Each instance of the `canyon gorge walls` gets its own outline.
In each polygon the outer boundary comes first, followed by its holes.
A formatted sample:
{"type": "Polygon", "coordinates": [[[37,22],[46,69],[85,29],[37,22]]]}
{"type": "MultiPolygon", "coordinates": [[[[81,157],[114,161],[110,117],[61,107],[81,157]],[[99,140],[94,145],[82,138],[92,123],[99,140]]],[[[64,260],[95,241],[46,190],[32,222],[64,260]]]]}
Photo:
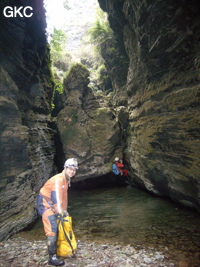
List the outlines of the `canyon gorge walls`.
{"type": "MultiPolygon", "coordinates": [[[[199,134],[199,99],[200,87],[199,83],[200,51],[199,39],[200,35],[199,20],[199,1],[167,1],[161,0],[155,1],[119,0],[115,1],[109,0],[99,0],[101,8],[108,13],[109,22],[115,34],[118,44],[124,48],[129,59],[128,71],[126,80],[124,81],[126,85],[121,87],[121,93],[119,87],[115,87],[115,105],[119,107],[122,93],[127,100],[124,104],[129,115],[129,122],[126,133],[124,156],[129,166],[134,183],[158,195],[166,196],[185,205],[199,209],[199,187],[200,179],[199,162],[200,156],[199,147],[200,143],[199,134]]],[[[114,70],[110,68],[110,73],[115,76],[114,70]]],[[[124,65],[121,65],[121,74],[124,70],[124,65]]],[[[124,49],[120,55],[124,57],[124,49]]],[[[120,66],[117,74],[120,75],[120,66]]]]}
{"type": "MultiPolygon", "coordinates": [[[[65,158],[73,156],[78,158],[80,165],[75,181],[109,174],[114,157],[122,155],[129,170],[131,183],[157,195],[168,197],[186,206],[199,210],[199,182],[200,177],[199,164],[200,155],[199,148],[200,143],[199,128],[199,84],[200,52],[199,4],[197,0],[186,1],[182,0],[173,1],[157,0],[153,1],[125,0],[98,0],[101,8],[108,13],[108,18],[116,39],[108,39],[102,46],[102,52],[109,75],[112,81],[113,91],[111,99],[102,100],[94,95],[89,86],[89,71],[80,64],[73,66],[64,81],[64,93],[61,100],[60,110],[54,119],[51,115],[51,104],[53,92],[53,83],[50,68],[49,50],[45,30],[45,12],[42,0],[27,0],[26,5],[33,7],[33,16],[29,18],[20,17],[6,18],[1,14],[0,85],[0,180],[1,200],[0,239],[6,238],[33,222],[36,217],[35,202],[36,196],[40,188],[49,177],[57,172],[57,167],[62,168],[65,158]]],[[[0,5],[1,10],[8,5],[22,6],[23,0],[1,0],[0,5]]]]}

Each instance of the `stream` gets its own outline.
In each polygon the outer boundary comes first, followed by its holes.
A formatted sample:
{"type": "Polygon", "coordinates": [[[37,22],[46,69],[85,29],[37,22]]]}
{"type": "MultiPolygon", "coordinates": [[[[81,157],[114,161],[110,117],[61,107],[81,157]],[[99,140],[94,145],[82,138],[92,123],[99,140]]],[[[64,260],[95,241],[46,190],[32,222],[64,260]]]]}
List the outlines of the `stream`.
{"type": "MultiPolygon", "coordinates": [[[[80,186],[72,186],[69,190],[69,206],[68,211],[73,219],[73,227],[77,239],[83,241],[93,241],[100,244],[104,244],[108,243],[113,244],[127,245],[129,244],[135,247],[151,247],[169,251],[172,257],[179,261],[183,259],[187,259],[196,266],[200,266],[199,255],[200,257],[200,232],[199,228],[200,222],[200,216],[196,211],[190,210],[180,205],[169,200],[153,196],[136,188],[128,186],[102,186],[98,189],[94,187],[84,187],[80,182],[80,186]]],[[[22,236],[27,239],[41,240],[45,239],[41,218],[40,218],[33,227],[14,236],[22,236]]]]}

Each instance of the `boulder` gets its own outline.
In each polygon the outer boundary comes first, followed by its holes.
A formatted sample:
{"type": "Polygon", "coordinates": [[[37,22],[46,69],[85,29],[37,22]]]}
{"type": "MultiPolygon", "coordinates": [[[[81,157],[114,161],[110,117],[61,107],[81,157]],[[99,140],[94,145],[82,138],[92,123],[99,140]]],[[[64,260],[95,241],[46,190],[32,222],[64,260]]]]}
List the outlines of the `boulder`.
{"type": "Polygon", "coordinates": [[[111,172],[112,163],[115,156],[115,152],[120,144],[120,137],[121,135],[118,121],[110,107],[101,107],[94,95],[92,91],[88,86],[89,82],[89,72],[85,67],[79,64],[72,67],[64,82],[64,92],[63,97],[64,109],[61,110],[57,118],[57,125],[65,157],[65,158],[76,157],[78,160],[80,168],[76,176],[73,180],[76,181],[81,180],[86,178],[97,177],[111,172]]]}

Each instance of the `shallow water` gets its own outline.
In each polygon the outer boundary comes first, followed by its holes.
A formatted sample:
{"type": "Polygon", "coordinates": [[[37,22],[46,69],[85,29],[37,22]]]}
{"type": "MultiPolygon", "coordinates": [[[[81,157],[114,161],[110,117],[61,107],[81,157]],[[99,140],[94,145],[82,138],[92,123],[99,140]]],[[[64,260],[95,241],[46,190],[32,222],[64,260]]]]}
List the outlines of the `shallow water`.
{"type": "MultiPolygon", "coordinates": [[[[138,247],[152,247],[169,251],[172,258],[176,258],[177,262],[185,261],[189,263],[188,267],[196,266],[200,266],[199,255],[200,257],[200,232],[199,228],[200,216],[197,212],[190,210],[168,200],[153,196],[136,188],[120,187],[107,187],[96,189],[92,188],[88,189],[75,188],[77,189],[70,188],[69,193],[69,207],[68,211],[73,218],[73,226],[76,237],[82,241],[90,240],[99,243],[110,243],[129,244],[138,247]]],[[[31,239],[44,239],[44,234],[42,224],[40,219],[31,230],[22,232],[18,235],[31,239]]]]}

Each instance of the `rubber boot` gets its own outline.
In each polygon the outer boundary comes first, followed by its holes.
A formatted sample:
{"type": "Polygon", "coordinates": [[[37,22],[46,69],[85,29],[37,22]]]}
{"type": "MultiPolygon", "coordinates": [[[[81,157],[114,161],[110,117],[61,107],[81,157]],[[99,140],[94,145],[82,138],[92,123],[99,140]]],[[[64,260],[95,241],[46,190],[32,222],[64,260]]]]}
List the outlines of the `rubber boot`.
{"type": "Polygon", "coordinates": [[[49,259],[48,263],[49,265],[60,266],[64,265],[66,263],[63,261],[61,261],[57,258],[56,253],[56,243],[57,239],[56,236],[47,236],[47,243],[48,247],[49,259]]]}

